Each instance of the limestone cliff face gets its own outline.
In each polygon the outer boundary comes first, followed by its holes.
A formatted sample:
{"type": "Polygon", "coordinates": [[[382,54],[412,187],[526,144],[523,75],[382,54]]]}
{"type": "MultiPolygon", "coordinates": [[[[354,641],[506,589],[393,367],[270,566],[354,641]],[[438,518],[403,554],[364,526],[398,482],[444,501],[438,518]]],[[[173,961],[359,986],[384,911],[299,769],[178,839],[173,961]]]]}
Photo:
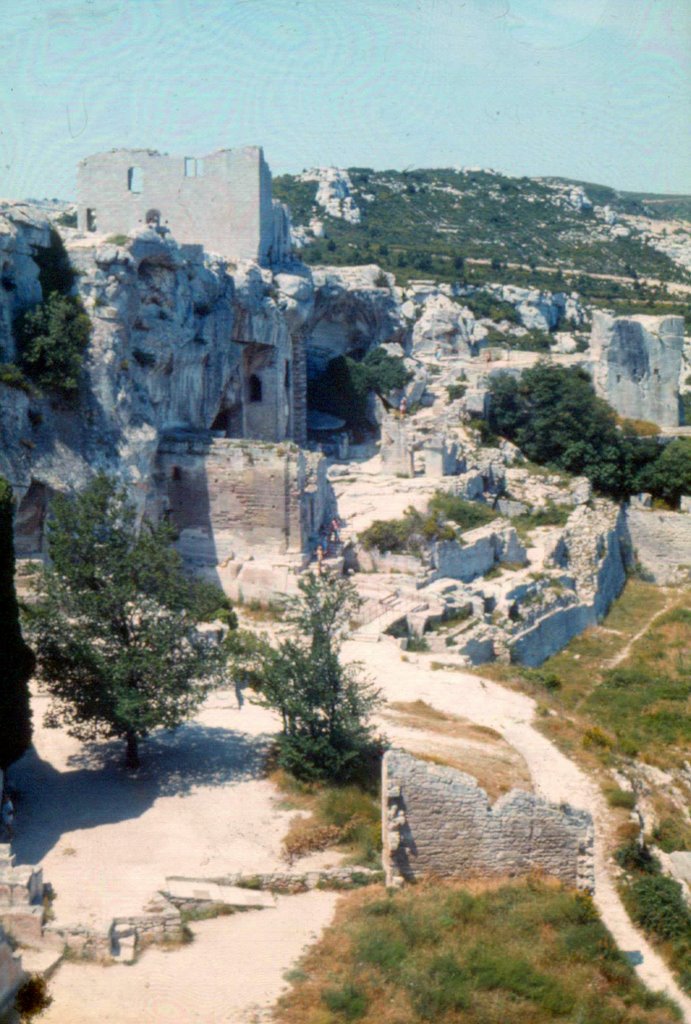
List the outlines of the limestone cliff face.
{"type": "Polygon", "coordinates": [[[39,269],[33,258],[35,248],[49,246],[49,223],[26,203],[0,204],[0,362],[12,359],[14,352],[14,341],[12,335],[12,319],[23,309],[41,301],[41,287],[39,281],[39,269]]]}
{"type": "MultiPolygon", "coordinates": [[[[36,546],[49,492],[81,486],[98,468],[118,475],[142,508],[150,500],[157,453],[166,437],[213,432],[216,436],[274,442],[293,440],[304,444],[306,433],[306,352],[326,339],[331,355],[401,336],[405,326],[392,285],[381,287],[377,267],[311,271],[297,262],[277,274],[248,260],[232,266],[195,246],[181,246],[151,229],[140,231],[121,245],[100,236],[65,231],[65,245],[76,274],[76,288],[93,323],[92,335],[85,359],[82,384],[75,405],[0,384],[0,472],[9,478],[21,502],[19,544],[28,553],[36,546]]],[[[42,300],[36,253],[50,244],[50,225],[43,215],[25,204],[9,204],[0,210],[0,343],[5,361],[14,355],[11,326],[16,313],[42,300]]]]}
{"type": "Polygon", "coordinates": [[[684,344],[684,322],[681,316],[640,316],[615,318],[605,313],[595,312],[593,318],[591,349],[594,365],[594,381],[597,390],[622,416],[652,421],[662,426],[675,426],[679,424],[679,386],[684,344]]]}
{"type": "Polygon", "coordinates": [[[405,350],[409,344],[407,323],[402,313],[400,302],[393,287],[393,276],[385,274],[375,265],[352,267],[313,267],[314,307],[306,329],[308,364],[317,372],[333,357],[347,353],[360,354],[383,342],[399,342],[405,350]]]}

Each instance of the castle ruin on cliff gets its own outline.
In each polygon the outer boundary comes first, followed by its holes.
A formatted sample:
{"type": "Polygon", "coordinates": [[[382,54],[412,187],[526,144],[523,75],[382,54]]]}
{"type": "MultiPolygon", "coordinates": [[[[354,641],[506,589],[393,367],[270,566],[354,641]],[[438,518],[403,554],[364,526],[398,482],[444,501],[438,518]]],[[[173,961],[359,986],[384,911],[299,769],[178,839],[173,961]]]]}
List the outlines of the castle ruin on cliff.
{"type": "Polygon", "coordinates": [[[84,158],[78,166],[78,226],[81,231],[112,235],[126,235],[147,225],[166,230],[181,244],[194,244],[229,260],[248,259],[272,266],[285,260],[290,250],[289,220],[286,208],[272,199],[271,173],[260,146],[220,150],[200,158],[188,156],[172,156],[147,149],[118,149],[84,158]]]}

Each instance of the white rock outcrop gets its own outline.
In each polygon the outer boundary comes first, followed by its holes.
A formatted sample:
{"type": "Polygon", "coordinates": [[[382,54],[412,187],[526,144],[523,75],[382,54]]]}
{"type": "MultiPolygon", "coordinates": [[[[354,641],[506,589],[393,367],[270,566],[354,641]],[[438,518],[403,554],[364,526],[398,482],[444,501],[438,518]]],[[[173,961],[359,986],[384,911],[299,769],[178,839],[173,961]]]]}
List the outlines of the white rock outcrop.
{"type": "Polygon", "coordinates": [[[680,422],[679,382],[684,345],[684,321],[682,316],[651,316],[615,317],[600,311],[594,311],[591,339],[591,350],[594,382],[597,392],[610,403],[619,414],[629,418],[647,420],[662,426],[677,426],[680,422]]]}
{"type": "Polygon", "coordinates": [[[361,218],[360,210],[357,206],[353,197],[353,187],[348,171],[336,167],[313,168],[297,176],[297,180],[305,182],[314,181],[318,183],[315,201],[328,215],[357,225],[361,218]]]}

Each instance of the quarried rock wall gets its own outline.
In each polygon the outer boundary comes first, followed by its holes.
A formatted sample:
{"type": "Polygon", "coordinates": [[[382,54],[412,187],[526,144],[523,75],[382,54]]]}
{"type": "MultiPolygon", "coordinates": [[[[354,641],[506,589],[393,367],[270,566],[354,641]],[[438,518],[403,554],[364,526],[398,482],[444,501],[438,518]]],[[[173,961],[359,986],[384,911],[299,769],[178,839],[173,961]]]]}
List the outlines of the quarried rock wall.
{"type": "Polygon", "coordinates": [[[625,515],[635,558],[643,569],[656,583],[664,585],[681,582],[691,579],[691,513],[664,511],[629,506],[625,515]]]}
{"type": "Polygon", "coordinates": [[[645,420],[664,426],[677,426],[680,422],[680,375],[684,345],[684,321],[682,316],[655,316],[615,317],[599,311],[594,311],[591,341],[594,383],[597,391],[624,417],[645,420]]]}
{"type": "Polygon", "coordinates": [[[594,833],[592,818],[587,812],[549,803],[530,793],[514,790],[498,799],[493,806],[474,778],[460,771],[423,761],[399,750],[386,752],[383,763],[382,796],[383,820],[383,861],[388,885],[429,875],[466,878],[517,875],[539,870],[574,887],[594,889],[593,849],[594,833]]]}

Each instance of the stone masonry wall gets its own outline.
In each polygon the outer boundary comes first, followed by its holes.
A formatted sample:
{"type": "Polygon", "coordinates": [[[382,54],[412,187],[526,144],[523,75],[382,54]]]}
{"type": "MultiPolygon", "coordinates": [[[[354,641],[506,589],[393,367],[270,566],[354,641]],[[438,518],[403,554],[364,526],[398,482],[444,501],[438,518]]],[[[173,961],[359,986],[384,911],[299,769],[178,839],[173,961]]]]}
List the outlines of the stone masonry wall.
{"type": "Polygon", "coordinates": [[[667,584],[691,579],[691,514],[650,509],[629,507],[626,514],[626,520],[635,557],[645,572],[651,575],[657,584],[667,584]]]}
{"type": "Polygon", "coordinates": [[[87,157],[78,166],[78,219],[81,232],[94,230],[102,234],[127,234],[146,225],[148,218],[155,216],[162,227],[167,227],[178,242],[201,244],[206,250],[230,259],[252,259],[262,261],[270,259],[273,239],[274,221],[271,193],[271,176],[260,147],[246,147],[241,149],[217,151],[201,159],[163,154],[150,150],[118,150],[87,157]]]}
{"type": "Polygon", "coordinates": [[[487,795],[469,774],[420,760],[400,750],[386,752],[382,768],[383,862],[388,885],[429,875],[466,878],[516,875],[538,870],[576,887],[592,889],[594,885],[593,852],[594,833],[591,815],[566,805],[557,806],[529,793],[513,790],[491,805],[487,795]]]}

